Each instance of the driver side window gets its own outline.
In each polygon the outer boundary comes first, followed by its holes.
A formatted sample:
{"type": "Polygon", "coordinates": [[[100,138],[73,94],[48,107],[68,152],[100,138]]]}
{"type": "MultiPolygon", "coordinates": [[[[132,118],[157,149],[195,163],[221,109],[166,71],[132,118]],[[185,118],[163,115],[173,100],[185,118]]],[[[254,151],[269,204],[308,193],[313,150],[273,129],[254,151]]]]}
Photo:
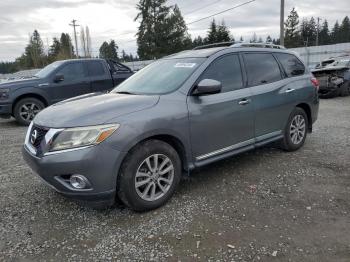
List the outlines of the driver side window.
{"type": "Polygon", "coordinates": [[[70,63],[66,65],[55,74],[60,74],[64,76],[64,81],[72,81],[80,79],[85,77],[85,72],[83,64],[83,63],[78,62],[80,63],[70,63]]]}
{"type": "Polygon", "coordinates": [[[241,68],[239,58],[237,54],[230,54],[218,58],[212,62],[201,76],[198,82],[204,79],[211,79],[216,80],[221,82],[222,86],[221,94],[222,93],[228,92],[243,88],[243,84],[241,68]]]}

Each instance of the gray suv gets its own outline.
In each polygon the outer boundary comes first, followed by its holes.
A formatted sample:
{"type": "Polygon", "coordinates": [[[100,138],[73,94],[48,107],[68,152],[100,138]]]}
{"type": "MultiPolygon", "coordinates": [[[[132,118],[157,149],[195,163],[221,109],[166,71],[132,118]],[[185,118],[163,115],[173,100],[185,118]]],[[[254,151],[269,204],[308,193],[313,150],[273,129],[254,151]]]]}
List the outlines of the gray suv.
{"type": "Polygon", "coordinates": [[[317,81],[295,54],[284,49],[244,47],[216,47],[204,49],[184,51],[154,62],[138,72],[107,94],[89,94],[63,101],[49,107],[39,113],[31,124],[26,135],[23,156],[29,166],[53,188],[64,195],[98,205],[113,204],[117,198],[134,210],[140,211],[153,209],[162,205],[172,196],[178,185],[182,174],[187,174],[193,169],[278,140],[284,150],[291,151],[299,149],[304,143],[307,135],[317,118],[319,101],[317,81]]]}

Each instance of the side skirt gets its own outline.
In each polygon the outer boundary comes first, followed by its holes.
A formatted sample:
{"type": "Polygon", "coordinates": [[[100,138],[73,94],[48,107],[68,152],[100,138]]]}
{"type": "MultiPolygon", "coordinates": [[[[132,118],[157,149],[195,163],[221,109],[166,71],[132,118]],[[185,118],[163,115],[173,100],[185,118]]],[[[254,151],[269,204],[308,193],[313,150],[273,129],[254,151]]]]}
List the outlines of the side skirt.
{"type": "Polygon", "coordinates": [[[282,131],[277,131],[268,134],[257,137],[258,138],[248,140],[228,147],[218,150],[212,152],[207,154],[196,157],[196,161],[192,169],[197,167],[201,167],[214,162],[236,155],[244,152],[249,151],[262,146],[279,140],[283,138],[282,131]]]}

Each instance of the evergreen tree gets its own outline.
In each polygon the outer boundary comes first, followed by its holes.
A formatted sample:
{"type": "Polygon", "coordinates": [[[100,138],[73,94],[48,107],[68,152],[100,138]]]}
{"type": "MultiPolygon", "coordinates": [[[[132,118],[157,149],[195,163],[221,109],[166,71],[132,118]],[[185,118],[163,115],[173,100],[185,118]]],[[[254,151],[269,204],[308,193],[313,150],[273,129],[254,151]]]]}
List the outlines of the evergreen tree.
{"type": "Polygon", "coordinates": [[[272,43],[276,45],[280,45],[280,40],[278,37],[277,39],[273,39],[272,42],[272,43]]]}
{"type": "Polygon", "coordinates": [[[266,39],[266,43],[272,43],[273,40],[272,39],[270,35],[268,35],[266,39]]]}
{"type": "Polygon", "coordinates": [[[338,21],[336,21],[332,30],[331,35],[331,43],[336,44],[336,43],[340,43],[340,42],[342,38],[340,28],[338,21]]]}
{"type": "Polygon", "coordinates": [[[57,57],[58,60],[70,59],[74,57],[74,50],[71,39],[68,33],[62,33],[60,39],[60,51],[57,57]]]}
{"type": "Polygon", "coordinates": [[[23,55],[17,59],[16,58],[17,63],[21,66],[19,67],[25,69],[35,68],[39,68],[43,67],[46,63],[46,57],[44,53],[43,43],[41,39],[40,35],[36,29],[30,37],[28,45],[25,47],[25,51],[23,55]]]}
{"type": "MultiPolygon", "coordinates": [[[[223,20],[221,24],[222,25],[217,26],[217,33],[216,40],[218,43],[222,42],[226,42],[231,41],[231,37],[229,29],[226,26],[223,20]]],[[[233,40],[234,42],[234,39],[233,40]]]]}
{"type": "Polygon", "coordinates": [[[319,44],[321,45],[325,45],[330,44],[330,33],[327,20],[325,20],[322,25],[321,29],[319,33],[319,44]]]}
{"type": "Polygon", "coordinates": [[[18,64],[15,62],[0,62],[0,74],[5,74],[12,73],[18,71],[18,64]]]}
{"type": "Polygon", "coordinates": [[[50,63],[56,61],[61,50],[61,44],[59,40],[55,37],[53,38],[53,42],[49,49],[48,58],[48,59],[50,63]]]}
{"type": "Polygon", "coordinates": [[[217,26],[215,20],[213,19],[210,25],[209,29],[207,33],[207,37],[205,39],[205,43],[208,44],[216,43],[217,41],[217,26]]]}
{"type": "Polygon", "coordinates": [[[119,60],[118,53],[118,47],[114,40],[110,40],[110,42],[109,43],[105,41],[104,41],[99,49],[99,57],[101,58],[108,59],[119,60]]]}
{"type": "Polygon", "coordinates": [[[250,41],[250,43],[257,43],[258,41],[258,39],[256,33],[254,32],[252,37],[250,41]]]}
{"type": "Polygon", "coordinates": [[[165,45],[163,43],[164,50],[160,50],[165,54],[169,54],[174,53],[190,48],[192,44],[192,40],[187,31],[187,27],[179,8],[176,4],[171,11],[171,13],[168,19],[168,28],[167,30],[168,32],[165,45]]]}
{"type": "Polygon", "coordinates": [[[299,22],[299,16],[295,8],[293,8],[288,17],[285,23],[285,33],[284,31],[285,37],[285,46],[288,47],[296,47],[300,45],[300,36],[298,28],[299,22]]]}
{"type": "Polygon", "coordinates": [[[342,43],[346,42],[350,42],[350,21],[348,16],[346,16],[343,20],[339,28],[339,42],[342,43]]]}
{"type": "Polygon", "coordinates": [[[242,42],[244,42],[243,36],[241,36],[239,41],[242,42]]]}
{"type": "Polygon", "coordinates": [[[303,19],[300,27],[301,39],[303,45],[308,46],[312,46],[316,44],[316,40],[317,28],[316,23],[314,18],[313,17],[309,20],[308,20],[305,18],[303,19]]]}
{"type": "Polygon", "coordinates": [[[310,45],[314,46],[315,45],[316,45],[317,26],[316,22],[314,18],[315,17],[311,17],[310,21],[309,22],[309,39],[310,45]]]}
{"type": "Polygon", "coordinates": [[[165,6],[166,0],[140,0],[137,6],[139,12],[134,20],[140,20],[140,24],[138,29],[137,38],[138,50],[138,54],[141,59],[150,59],[159,58],[167,54],[165,51],[168,47],[165,46],[167,42],[169,30],[169,15],[170,7],[165,6]]]}
{"type": "Polygon", "coordinates": [[[200,36],[199,36],[193,40],[192,44],[192,48],[199,46],[200,46],[204,45],[204,41],[202,37],[200,36]]]}
{"type": "Polygon", "coordinates": [[[127,62],[128,60],[128,56],[123,48],[122,53],[122,60],[123,62],[127,62]]]}

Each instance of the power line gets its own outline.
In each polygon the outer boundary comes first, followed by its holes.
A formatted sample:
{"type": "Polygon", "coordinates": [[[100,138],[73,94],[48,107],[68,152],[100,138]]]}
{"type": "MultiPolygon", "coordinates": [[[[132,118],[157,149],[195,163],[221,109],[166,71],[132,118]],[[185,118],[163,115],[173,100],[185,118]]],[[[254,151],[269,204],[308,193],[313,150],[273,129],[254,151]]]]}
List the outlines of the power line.
{"type": "Polygon", "coordinates": [[[218,0],[214,2],[201,7],[197,9],[195,9],[186,13],[184,13],[184,15],[188,15],[196,12],[205,8],[213,5],[223,0],[218,0]]]}
{"type": "Polygon", "coordinates": [[[212,17],[229,11],[237,8],[248,4],[253,2],[257,0],[251,0],[246,2],[245,2],[241,4],[235,6],[224,10],[222,11],[209,16],[201,18],[201,19],[196,20],[186,24],[189,25],[190,25],[198,22],[212,17]]]}

